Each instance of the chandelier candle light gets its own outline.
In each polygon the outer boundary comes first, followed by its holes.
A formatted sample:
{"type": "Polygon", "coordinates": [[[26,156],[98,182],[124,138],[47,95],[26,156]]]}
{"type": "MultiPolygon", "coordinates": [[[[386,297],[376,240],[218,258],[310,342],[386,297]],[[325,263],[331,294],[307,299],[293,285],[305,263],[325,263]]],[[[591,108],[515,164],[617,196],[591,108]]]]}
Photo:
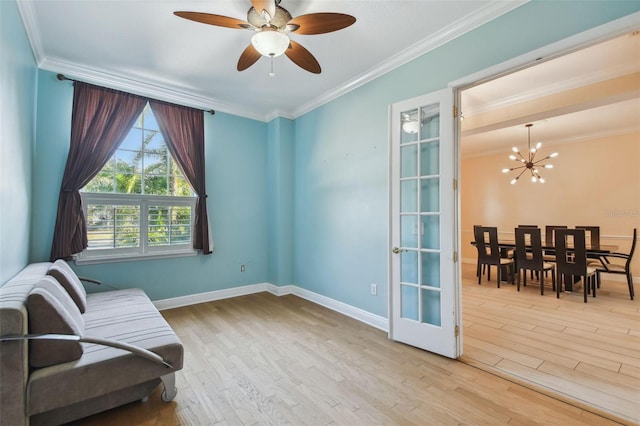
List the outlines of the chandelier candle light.
{"type": "Polygon", "coordinates": [[[525,126],[528,130],[528,152],[526,157],[515,147],[512,148],[513,154],[509,156],[509,158],[522,164],[522,165],[515,167],[502,169],[503,174],[511,171],[523,169],[519,172],[518,176],[511,180],[511,184],[515,184],[522,175],[528,170],[531,174],[531,182],[535,183],[536,182],[544,183],[546,181],[540,176],[538,168],[544,167],[549,169],[553,168],[553,164],[539,164],[542,162],[551,158],[555,158],[559,153],[555,152],[539,160],[535,160],[535,157],[542,144],[541,142],[537,142],[535,148],[531,148],[531,128],[534,124],[526,124],[525,126]]]}

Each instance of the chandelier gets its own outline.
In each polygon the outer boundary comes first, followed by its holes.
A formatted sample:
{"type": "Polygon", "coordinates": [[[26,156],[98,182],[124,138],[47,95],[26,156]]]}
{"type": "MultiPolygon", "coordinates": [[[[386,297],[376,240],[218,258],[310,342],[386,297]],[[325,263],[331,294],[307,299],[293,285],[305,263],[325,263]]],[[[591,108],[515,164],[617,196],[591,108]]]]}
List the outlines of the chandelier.
{"type": "Polygon", "coordinates": [[[539,174],[539,168],[545,168],[549,169],[553,168],[553,164],[539,164],[542,162],[551,158],[555,158],[559,153],[555,152],[541,159],[535,160],[536,155],[543,144],[539,141],[534,148],[531,148],[531,128],[534,124],[526,124],[525,126],[528,130],[528,150],[526,158],[516,147],[511,148],[514,153],[509,156],[510,159],[522,164],[516,167],[502,169],[502,173],[508,173],[512,171],[519,171],[519,173],[510,183],[514,185],[525,172],[529,171],[531,175],[531,182],[535,183],[536,182],[544,183],[546,181],[539,174]]]}

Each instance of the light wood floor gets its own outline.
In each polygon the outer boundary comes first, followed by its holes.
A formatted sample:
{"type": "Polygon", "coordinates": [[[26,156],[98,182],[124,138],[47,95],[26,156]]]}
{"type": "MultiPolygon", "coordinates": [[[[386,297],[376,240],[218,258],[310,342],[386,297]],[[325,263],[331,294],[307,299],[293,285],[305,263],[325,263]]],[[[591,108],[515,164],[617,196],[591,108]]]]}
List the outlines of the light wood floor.
{"type": "Polygon", "coordinates": [[[498,290],[493,271],[491,283],[484,276],[482,285],[477,284],[474,265],[463,265],[463,317],[464,361],[475,365],[486,366],[511,376],[515,376],[597,407],[634,422],[640,423],[640,303],[629,299],[627,284],[622,282],[604,281],[595,299],[589,297],[587,305],[583,301],[583,292],[563,293],[558,300],[550,286],[550,277],[546,280],[545,295],[541,297],[539,284],[535,282],[517,292],[514,285],[504,284],[498,290]]]}
{"type": "Polygon", "coordinates": [[[134,403],[81,421],[79,425],[365,425],[574,425],[610,425],[615,423],[592,413],[544,395],[461,362],[445,358],[388,340],[386,333],[294,296],[277,297],[266,293],[190,306],[162,312],[185,344],[185,368],[177,374],[178,396],[169,404],[160,403],[158,390],[145,402],[134,403]]]}

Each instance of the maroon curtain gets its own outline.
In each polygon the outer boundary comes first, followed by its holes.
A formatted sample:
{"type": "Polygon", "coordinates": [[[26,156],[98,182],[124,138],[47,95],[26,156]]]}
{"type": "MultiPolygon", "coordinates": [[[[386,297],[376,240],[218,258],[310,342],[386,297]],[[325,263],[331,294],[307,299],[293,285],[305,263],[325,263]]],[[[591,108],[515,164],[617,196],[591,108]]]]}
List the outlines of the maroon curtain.
{"type": "Polygon", "coordinates": [[[88,246],[86,223],[82,208],[79,190],[87,184],[103,167],[112,156],[141,113],[147,101],[141,97],[80,82],[75,82],[73,103],[70,147],[61,186],[50,259],[54,261],[59,258],[70,259],[72,255],[83,251],[88,246]]]}
{"type": "Polygon", "coordinates": [[[204,132],[203,111],[191,108],[152,100],[148,100],[171,155],[198,196],[196,204],[195,221],[193,236],[193,248],[199,250],[204,254],[212,253],[210,242],[206,200],[205,177],[204,132]]]}

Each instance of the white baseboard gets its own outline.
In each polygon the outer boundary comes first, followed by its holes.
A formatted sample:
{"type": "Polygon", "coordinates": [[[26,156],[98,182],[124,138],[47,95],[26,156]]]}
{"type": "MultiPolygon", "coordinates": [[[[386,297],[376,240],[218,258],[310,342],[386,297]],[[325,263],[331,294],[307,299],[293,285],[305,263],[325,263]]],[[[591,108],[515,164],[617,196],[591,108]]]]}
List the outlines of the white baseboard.
{"type": "Polygon", "coordinates": [[[267,291],[277,296],[282,296],[291,294],[325,307],[384,331],[388,331],[389,327],[389,323],[388,319],[347,304],[313,292],[294,285],[278,286],[268,283],[260,283],[251,285],[184,296],[173,298],[158,300],[153,302],[157,309],[162,310],[169,309],[218,300],[263,292],[267,291]]]}
{"type": "Polygon", "coordinates": [[[153,302],[157,309],[162,310],[175,308],[213,301],[268,291],[273,292],[268,288],[273,285],[266,283],[257,284],[207,292],[172,298],[159,300],[153,302]]]}

